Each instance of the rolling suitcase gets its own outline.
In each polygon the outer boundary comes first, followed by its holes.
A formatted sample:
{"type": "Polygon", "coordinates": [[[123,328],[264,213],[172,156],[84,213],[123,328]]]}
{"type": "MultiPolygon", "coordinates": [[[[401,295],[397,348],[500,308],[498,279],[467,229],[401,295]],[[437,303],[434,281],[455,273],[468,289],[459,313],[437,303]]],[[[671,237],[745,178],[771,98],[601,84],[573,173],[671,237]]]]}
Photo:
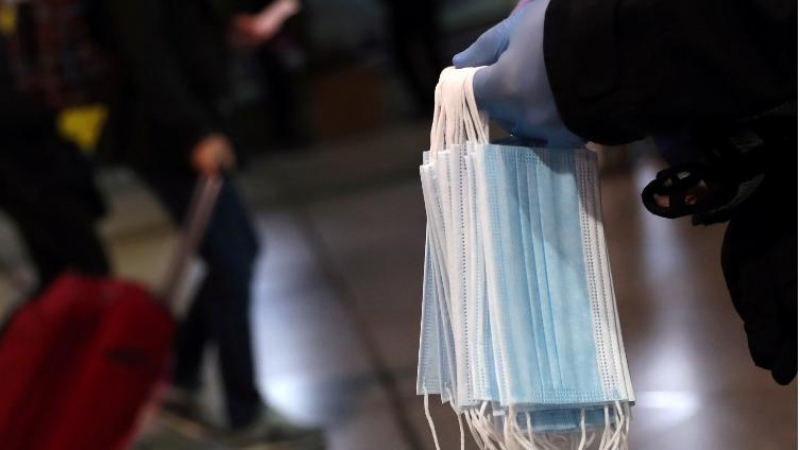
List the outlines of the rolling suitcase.
{"type": "Polygon", "coordinates": [[[170,310],[189,263],[204,232],[222,183],[219,178],[205,178],[198,184],[179,244],[168,270],[160,295],[155,295],[143,286],[124,280],[65,275],[58,280],[40,297],[29,302],[11,316],[0,335],[0,448],[7,450],[112,450],[125,448],[134,432],[141,411],[149,399],[157,382],[163,377],[171,350],[175,323],[170,310]]]}

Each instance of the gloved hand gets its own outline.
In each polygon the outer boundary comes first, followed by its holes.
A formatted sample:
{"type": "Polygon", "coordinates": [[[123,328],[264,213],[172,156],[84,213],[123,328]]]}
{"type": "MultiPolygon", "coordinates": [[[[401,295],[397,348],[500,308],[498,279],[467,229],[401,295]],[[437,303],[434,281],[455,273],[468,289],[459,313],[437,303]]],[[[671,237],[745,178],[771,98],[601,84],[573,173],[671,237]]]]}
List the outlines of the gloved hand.
{"type": "Polygon", "coordinates": [[[549,0],[534,0],[528,4],[521,5],[512,15],[486,32],[467,49],[453,58],[455,68],[487,66],[476,73],[473,83],[478,106],[512,135],[527,140],[541,141],[549,147],[575,147],[583,145],[586,141],[568,130],[560,118],[546,73],[543,51],[543,35],[544,19],[549,0]]]}
{"type": "Polygon", "coordinates": [[[520,9],[533,1],[534,0],[519,0],[513,11],[514,12],[518,11],[520,9]]]}
{"type": "Polygon", "coordinates": [[[770,371],[775,381],[782,385],[788,384],[795,378],[797,371],[797,266],[796,259],[797,237],[789,235],[766,248],[760,250],[750,249],[748,244],[740,241],[749,237],[735,217],[729,226],[724,245],[722,261],[725,276],[735,308],[743,320],[751,357],[756,365],[770,371]]]}
{"type": "MultiPolygon", "coordinates": [[[[798,337],[798,308],[797,221],[796,166],[785,163],[793,159],[789,151],[776,154],[778,159],[773,169],[769,167],[762,184],[754,194],[734,210],[723,242],[721,259],[723,271],[734,306],[743,321],[751,356],[756,366],[769,370],[776,382],[782,385],[789,384],[797,375],[798,337]],[[780,201],[781,206],[776,208],[775,201],[780,201]]],[[[795,141],[778,150],[797,149],[795,141]]]]}

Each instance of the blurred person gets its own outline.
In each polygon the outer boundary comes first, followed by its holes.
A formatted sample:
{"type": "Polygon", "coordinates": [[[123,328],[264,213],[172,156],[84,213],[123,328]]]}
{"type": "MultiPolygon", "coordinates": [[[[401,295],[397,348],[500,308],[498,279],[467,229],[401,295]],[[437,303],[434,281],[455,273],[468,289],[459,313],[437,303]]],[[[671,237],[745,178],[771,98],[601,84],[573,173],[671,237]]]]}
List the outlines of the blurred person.
{"type": "MultiPolygon", "coordinates": [[[[180,222],[186,213],[194,187],[201,175],[226,174],[236,167],[237,157],[225,124],[231,105],[227,75],[230,36],[251,43],[271,37],[273,29],[233,16],[235,5],[225,1],[196,0],[97,0],[106,20],[105,42],[118,61],[121,77],[103,143],[111,155],[132,164],[161,200],[175,222],[180,222]]],[[[172,388],[165,402],[166,410],[202,424],[198,398],[203,357],[207,346],[213,344],[219,354],[228,425],[224,438],[233,446],[267,443],[294,449],[316,449],[325,446],[321,430],[300,427],[291,423],[265,404],[256,385],[250,315],[252,270],[260,247],[249,213],[232,181],[227,176],[200,249],[200,255],[206,264],[207,274],[177,334],[172,388]]]]}
{"type": "Polygon", "coordinates": [[[238,7],[231,20],[230,35],[231,43],[237,48],[251,48],[264,47],[282,31],[288,19],[300,12],[301,6],[299,0],[240,0],[238,7]]]}
{"type": "Polygon", "coordinates": [[[64,55],[65,44],[52,39],[47,47],[37,40],[41,33],[54,29],[57,21],[45,22],[34,14],[34,6],[28,1],[0,1],[0,14],[3,18],[0,28],[0,207],[16,224],[37,270],[40,292],[64,271],[76,271],[85,275],[104,276],[110,272],[110,264],[94,226],[106,211],[106,205],[95,183],[94,165],[74,144],[64,139],[57,130],[57,114],[67,103],[62,96],[68,90],[60,67],[48,67],[42,62],[64,55]],[[46,89],[43,80],[48,80],[46,89]]]}
{"type": "Polygon", "coordinates": [[[442,57],[440,46],[440,0],[385,0],[387,8],[391,50],[403,78],[414,98],[416,105],[422,113],[429,114],[433,107],[433,93],[441,71],[446,65],[442,57]]]}
{"type": "MultiPolygon", "coordinates": [[[[301,125],[301,121],[297,90],[293,76],[294,69],[290,63],[290,56],[297,56],[296,26],[290,26],[289,20],[297,16],[302,7],[299,0],[239,0],[239,9],[232,20],[231,40],[235,48],[251,57],[266,89],[266,100],[262,103],[272,126],[272,136],[276,145],[283,148],[295,148],[304,144],[305,138],[301,125]]],[[[292,23],[297,26],[297,18],[292,23]]]]}
{"type": "Polygon", "coordinates": [[[769,370],[778,384],[789,384],[797,373],[797,2],[793,0],[750,0],[734,3],[718,0],[679,0],[648,2],[629,0],[524,0],[510,17],[482,35],[472,46],[452,59],[456,67],[489,66],[478,71],[473,82],[478,105],[514,136],[554,148],[576,148],[590,141],[609,145],[629,143],[651,134],[669,165],[643,192],[644,203],[651,212],[670,218],[691,215],[694,225],[728,222],[722,250],[722,268],[735,309],[742,318],[752,359],[757,366],[769,370]]]}

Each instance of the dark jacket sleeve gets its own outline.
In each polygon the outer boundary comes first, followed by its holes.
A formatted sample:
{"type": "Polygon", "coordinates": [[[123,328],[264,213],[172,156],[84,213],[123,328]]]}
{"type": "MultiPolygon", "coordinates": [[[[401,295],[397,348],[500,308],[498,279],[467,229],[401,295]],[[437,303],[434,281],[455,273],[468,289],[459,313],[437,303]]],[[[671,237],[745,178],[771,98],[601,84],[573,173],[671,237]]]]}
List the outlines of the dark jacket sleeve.
{"type": "Polygon", "coordinates": [[[201,101],[191,89],[188,77],[180,63],[180,59],[166,20],[163,0],[108,0],[105,4],[111,23],[113,45],[125,77],[131,80],[137,96],[144,104],[145,111],[159,128],[169,130],[188,149],[203,137],[217,130],[213,112],[208,110],[208,105],[201,101]]]}
{"type": "Polygon", "coordinates": [[[707,122],[722,123],[751,116],[797,98],[797,0],[551,0],[545,20],[544,51],[548,76],[561,116],[569,129],[584,138],[604,144],[618,144],[633,141],[647,134],[664,134],[707,122]]]}

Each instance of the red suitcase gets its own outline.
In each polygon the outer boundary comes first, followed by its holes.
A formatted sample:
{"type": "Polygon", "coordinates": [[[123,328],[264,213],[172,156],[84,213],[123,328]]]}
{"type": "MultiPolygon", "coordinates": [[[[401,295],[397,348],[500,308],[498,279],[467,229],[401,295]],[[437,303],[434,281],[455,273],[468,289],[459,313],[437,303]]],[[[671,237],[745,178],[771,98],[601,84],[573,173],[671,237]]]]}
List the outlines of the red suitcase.
{"type": "Polygon", "coordinates": [[[134,431],[140,412],[163,374],[170,352],[175,323],[168,309],[212,211],[221,183],[218,178],[208,178],[200,183],[191,206],[187,225],[167,276],[162,296],[156,297],[140,285],[126,281],[66,275],[57,280],[41,297],[30,302],[14,314],[7,323],[0,337],[0,448],[4,450],[114,450],[124,448],[134,431]]]}

